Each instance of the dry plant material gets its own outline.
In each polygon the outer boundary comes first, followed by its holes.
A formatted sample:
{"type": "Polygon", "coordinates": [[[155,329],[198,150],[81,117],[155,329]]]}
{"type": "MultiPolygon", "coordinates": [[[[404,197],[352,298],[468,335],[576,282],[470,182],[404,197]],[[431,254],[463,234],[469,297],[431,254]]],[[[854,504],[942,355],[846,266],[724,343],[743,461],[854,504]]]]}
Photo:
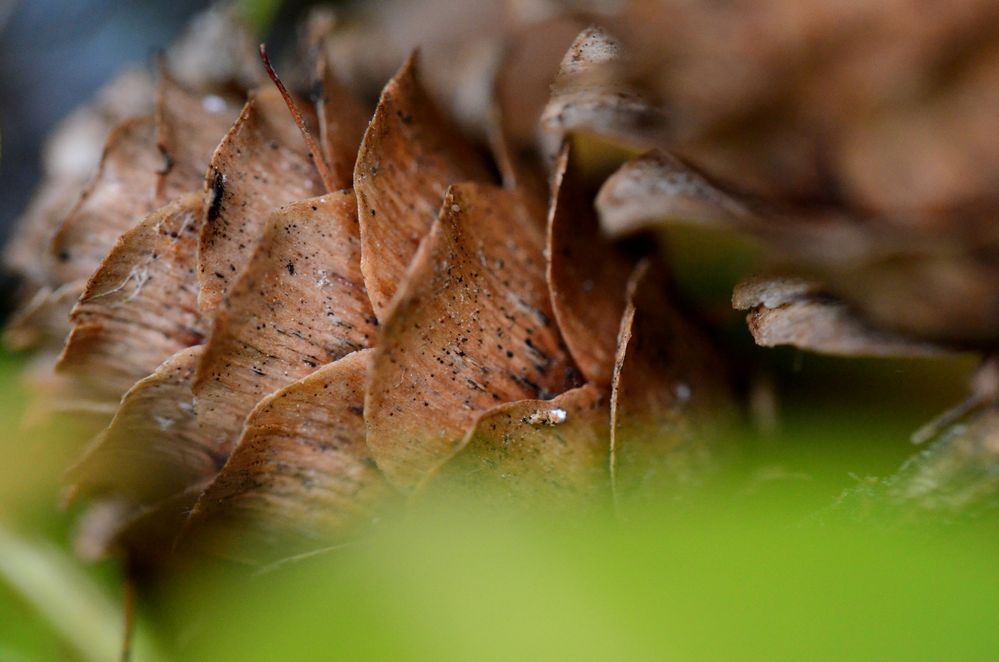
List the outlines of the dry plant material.
{"type": "Polygon", "coordinates": [[[265,44],[261,44],[258,49],[261,60],[268,75],[284,101],[307,147],[309,156],[327,192],[331,192],[341,187],[337,185],[323,157],[323,151],[319,146],[309,126],[296,101],[277,74],[270,61],[265,44]]]}
{"type": "Polygon", "coordinates": [[[592,134],[619,145],[633,149],[648,148],[666,141],[667,121],[661,110],[647,98],[641,89],[628,79],[628,63],[623,44],[604,29],[594,26],[580,32],[564,57],[552,88],[552,95],[540,118],[541,139],[545,154],[552,159],[556,157],[566,136],[570,133],[592,134]]]}
{"type": "Polygon", "coordinates": [[[348,83],[366,96],[376,96],[409,53],[418,48],[425,67],[425,83],[433,99],[465,129],[479,137],[484,135],[482,118],[489,112],[492,99],[491,88],[505,38],[515,31],[544,17],[545,9],[532,1],[527,3],[491,2],[456,3],[445,0],[389,1],[359,4],[337,10],[338,24],[327,39],[327,48],[333,61],[348,83]]]}
{"type": "Polygon", "coordinates": [[[83,494],[112,495],[137,506],[149,506],[215,474],[226,457],[218,432],[198,421],[195,414],[192,381],[204,351],[203,345],[180,351],[165,362],[150,375],[136,383],[124,396],[112,423],[96,439],[83,458],[68,474],[68,480],[83,494]]]}
{"type": "Polygon", "coordinates": [[[491,178],[483,160],[461,136],[457,129],[434,105],[420,83],[415,53],[384,89],[357,156],[354,178],[360,221],[362,249],[362,270],[367,290],[379,321],[384,322],[387,307],[404,277],[421,241],[435,220],[447,187],[454,182],[472,181],[489,182],[491,178]]]}
{"type": "Polygon", "coordinates": [[[627,256],[603,237],[592,201],[592,192],[583,177],[577,158],[567,145],[557,160],[552,181],[552,202],[548,218],[546,253],[548,257],[547,274],[555,318],[576,364],[586,380],[601,386],[609,386],[613,369],[616,346],[616,333],[625,305],[626,284],[632,267],[627,256]]]}
{"type": "Polygon", "coordinates": [[[211,155],[218,143],[219,137],[231,123],[236,111],[225,98],[217,95],[195,95],[180,87],[164,71],[157,86],[154,143],[160,159],[156,166],[152,165],[147,122],[141,120],[127,121],[110,135],[97,178],[60,229],[52,248],[57,260],[57,273],[61,281],[85,276],[99,264],[118,236],[159,205],[199,186],[211,155]],[[85,236],[88,243],[81,246],[80,239],[85,236]]]}
{"type": "Polygon", "coordinates": [[[191,193],[177,199],[150,215],[134,228],[125,232],[88,282],[70,317],[72,327],[57,368],[63,374],[71,375],[93,393],[100,393],[115,403],[133,384],[152,372],[169,357],[184,348],[201,343],[208,331],[197,306],[196,259],[197,239],[202,220],[202,195],[191,193]]]}
{"type": "Polygon", "coordinates": [[[184,526],[197,499],[205,488],[205,483],[199,483],[149,505],[138,506],[123,499],[96,500],[83,514],[78,525],[74,542],[78,555],[87,560],[99,560],[114,556],[127,555],[132,564],[131,571],[138,578],[145,573],[160,570],[174,558],[178,532],[184,526]]]}
{"type": "MultiPolygon", "coordinates": [[[[991,212],[985,211],[964,216],[967,224],[925,231],[898,229],[875,241],[869,259],[859,264],[835,264],[827,268],[823,264],[820,272],[831,291],[858,307],[876,325],[892,331],[934,341],[988,349],[999,331],[999,232],[991,212]]],[[[830,242],[828,248],[831,252],[835,244],[830,242]]]]}
{"type": "Polygon", "coordinates": [[[186,536],[191,544],[213,546],[221,555],[259,561],[262,554],[278,555],[315,548],[341,538],[372,518],[391,492],[369,455],[365,440],[363,409],[365,384],[371,349],[352,353],[263,399],[249,415],[243,435],[225,466],[198,501],[186,536]]]}
{"type": "Polygon", "coordinates": [[[548,181],[544,166],[538,157],[538,122],[550,96],[550,88],[567,49],[586,24],[581,18],[571,15],[553,17],[517,27],[505,44],[502,55],[496,67],[492,104],[487,117],[487,133],[491,149],[505,186],[544,199],[548,196],[548,181]]]}
{"type": "Polygon", "coordinates": [[[156,119],[156,143],[163,160],[156,185],[157,199],[161,204],[187,192],[200,189],[209,163],[221,137],[225,134],[239,113],[239,105],[234,103],[229,95],[213,94],[195,94],[183,88],[165,70],[161,75],[157,88],[156,119]]]}
{"type": "Polygon", "coordinates": [[[55,260],[54,273],[59,283],[63,283],[88,277],[99,265],[120,234],[129,229],[155,209],[154,196],[156,173],[162,166],[162,160],[155,143],[155,124],[152,118],[142,117],[123,121],[113,129],[108,137],[103,157],[96,176],[54,237],[49,251],[55,260]]]}
{"type": "Polygon", "coordinates": [[[52,262],[44,257],[55,233],[76,203],[99,165],[107,136],[112,126],[131,116],[145,115],[152,112],[152,80],[148,72],[135,68],[127,68],[98,91],[94,98],[60,122],[45,143],[42,156],[43,181],[19,220],[3,252],[3,263],[9,269],[20,274],[33,287],[53,284],[52,262]]]}
{"type": "Polygon", "coordinates": [[[199,254],[200,306],[208,313],[217,307],[242,266],[251,255],[268,215],[280,206],[321,194],[322,186],[297,127],[277,89],[263,88],[254,92],[212,158],[205,181],[205,220],[200,239],[199,254]]]}
{"type": "Polygon", "coordinates": [[[59,355],[43,350],[33,356],[27,364],[23,374],[23,386],[28,396],[28,402],[21,425],[24,431],[37,432],[41,431],[65,434],[68,442],[82,446],[109,423],[115,412],[116,405],[105,400],[94,398],[88,393],[81,391],[78,383],[53,371],[59,355]]]}
{"type": "Polygon", "coordinates": [[[352,187],[354,167],[360,145],[368,124],[368,113],[351,91],[339,82],[324,49],[317,55],[316,78],[313,87],[319,131],[319,140],[322,156],[329,168],[336,188],[352,187]]]}
{"type": "Polygon", "coordinates": [[[619,503],[661,492],[676,492],[700,484],[719,464],[719,450],[712,445],[712,437],[726,422],[732,407],[728,372],[718,353],[707,341],[704,332],[678,313],[675,301],[664,287],[665,276],[655,262],[645,258],[634,270],[628,284],[628,302],[621,322],[612,387],[611,410],[611,468],[615,494],[619,503]]]}
{"type": "Polygon", "coordinates": [[[823,293],[817,284],[796,278],[764,277],[741,282],[736,288],[733,297],[733,307],[739,310],[748,310],[747,324],[757,344],[768,347],[787,345],[818,353],[845,356],[930,356],[942,354],[949,350],[941,346],[894,334],[873,327],[848,305],[823,293]]]}
{"type": "Polygon", "coordinates": [[[85,178],[58,179],[49,177],[39,187],[33,195],[29,204],[20,217],[3,252],[3,265],[7,270],[19,274],[24,282],[24,288],[33,296],[42,288],[49,287],[57,282],[53,272],[55,264],[54,256],[48,253],[48,248],[65,218],[76,205],[88,182],[85,178]]]}
{"type": "Polygon", "coordinates": [[[714,228],[742,228],[752,222],[751,213],[747,205],[722,191],[698,172],[672,155],[660,150],[652,150],[628,162],[606,180],[600,190],[596,202],[603,228],[611,236],[620,236],[637,232],[657,223],[671,221],[688,223],[714,228]]]}
{"type": "MultiPolygon", "coordinates": [[[[982,0],[909,13],[898,0],[819,7],[819,3],[668,4],[455,3],[427,0],[363,7],[356,22],[319,16],[307,25],[300,66],[287,79],[310,85],[311,104],[287,91],[230,5],[208,11],[164,57],[154,108],[151,76],[123,77],[60,129],[45,157],[46,179],[4,259],[25,277],[21,313],[6,334],[11,345],[39,349],[28,380],[38,397],[35,418],[70,412],[84,425],[104,427],[70,478],[94,504],[80,535],[89,552],[123,551],[133,568],[160,564],[197,503],[186,540],[196,549],[251,562],[344,538],[395,499],[395,487],[411,498],[445,491],[512,507],[536,502],[583,510],[614,492],[619,503],[699,484],[726,458],[714,434],[733,412],[730,376],[756,371],[722,359],[689,303],[674,296],[667,267],[652,257],[634,266],[618,238],[677,224],[744,234],[762,247],[764,272],[788,277],[742,280],[733,297],[757,341],[846,356],[934,356],[958,349],[992,351],[999,331],[996,113],[997,43],[985,27],[998,15],[982,0]],[[593,200],[602,171],[649,147],[606,180],[593,200]],[[370,125],[365,104],[382,91],[370,125]],[[422,48],[425,79],[417,73],[416,45],[422,48]],[[72,323],[58,372],[51,369],[72,323]],[[475,140],[490,140],[495,163],[475,140]]],[[[880,498],[940,511],[990,503],[994,396],[976,396],[933,423],[945,436],[880,498]]]]}
{"type": "Polygon", "coordinates": [[[408,490],[459,449],[463,438],[480,413],[498,404],[524,399],[548,399],[576,385],[576,371],[554,324],[546,281],[543,252],[544,238],[541,222],[519,195],[488,184],[453,185],[445,198],[438,219],[413,262],[406,284],[384,320],[375,354],[365,406],[367,441],[375,460],[392,483],[408,490]]]}
{"type": "Polygon", "coordinates": [[[556,509],[585,509],[603,500],[609,485],[609,396],[602,388],[589,384],[567,391],[550,400],[524,400],[496,406],[481,415],[463,441],[461,450],[430,479],[427,491],[437,494],[442,491],[450,497],[463,500],[469,497],[504,508],[542,507],[556,509]]]}
{"type": "Polygon", "coordinates": [[[941,4],[923,12],[913,12],[906,0],[829,5],[821,0],[797,2],[764,2],[729,5],[629,2],[614,25],[632,49],[637,73],[668,107],[682,152],[723,177],[748,184],[753,192],[804,201],[844,201],[850,207],[889,212],[896,203],[957,211],[972,199],[997,197],[978,173],[996,171],[995,136],[998,119],[987,111],[996,86],[978,72],[995,58],[997,6],[988,0],[941,4]],[[966,169],[972,161],[979,167],[975,174],[966,169]]]}
{"type": "Polygon", "coordinates": [[[15,315],[4,330],[4,342],[12,350],[46,349],[57,348],[62,345],[71,328],[69,315],[84,289],[84,281],[76,280],[53,289],[49,287],[40,288],[34,295],[15,315]]]}
{"type": "MultiPolygon", "coordinates": [[[[994,43],[969,54],[964,68],[946,83],[945,93],[931,92],[920,102],[893,112],[880,112],[866,122],[857,122],[838,148],[837,165],[843,169],[843,186],[859,205],[885,212],[914,211],[981,204],[984,193],[996,204],[995,185],[991,175],[999,165],[999,142],[993,136],[999,125],[992,110],[999,101],[999,46],[994,43]]],[[[999,20],[999,11],[994,11],[991,21],[999,20]]]]}
{"type": "Polygon", "coordinates": [[[603,225],[611,234],[624,234],[648,227],[686,224],[731,230],[755,239],[762,245],[771,262],[782,270],[820,280],[825,290],[854,306],[877,327],[919,339],[970,345],[986,344],[999,328],[999,260],[994,256],[999,237],[986,210],[973,210],[946,220],[932,214],[921,218],[852,216],[848,212],[832,208],[804,209],[756,200],[725,191],[679,160],[654,151],[626,164],[605,182],[597,199],[603,225]]]}
{"type": "Polygon", "coordinates": [[[374,320],[359,271],[360,254],[355,199],[350,189],[290,204],[270,216],[256,249],[215,315],[214,323],[194,387],[199,417],[205,424],[225,431],[227,448],[236,442],[245,417],[264,396],[351,352],[369,346],[375,337],[374,320]]]}
{"type": "Polygon", "coordinates": [[[506,137],[516,150],[533,147],[537,141],[538,123],[551,95],[551,86],[568,51],[581,33],[587,26],[583,19],[574,15],[557,15],[550,18],[525,25],[514,33],[507,42],[503,58],[496,73],[496,104],[503,116],[506,137]]]}

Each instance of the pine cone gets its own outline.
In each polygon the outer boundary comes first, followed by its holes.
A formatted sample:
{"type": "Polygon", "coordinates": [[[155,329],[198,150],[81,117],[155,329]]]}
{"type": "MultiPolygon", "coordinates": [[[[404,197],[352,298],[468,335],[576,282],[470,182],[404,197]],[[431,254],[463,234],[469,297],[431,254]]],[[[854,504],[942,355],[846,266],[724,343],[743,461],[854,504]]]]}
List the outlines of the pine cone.
{"type": "MultiPolygon", "coordinates": [[[[701,483],[727,456],[718,431],[739,418],[735,373],[701,314],[680,297],[652,241],[618,239],[663,224],[693,224],[752,237],[769,257],[767,269],[737,286],[734,297],[758,343],[847,355],[940,355],[960,351],[989,352],[999,332],[999,236],[995,231],[996,118],[963,101],[993,86],[996,40],[931,81],[931,71],[994,10],[982,1],[947,5],[900,37],[885,22],[893,7],[820,11],[810,4],[767,3],[725,12],[684,3],[632,2],[619,7],[481,4],[462,8],[430,2],[381,4],[343,25],[318,12],[305,24],[288,79],[307,99],[265,79],[249,34],[229,7],[212,9],[161,59],[155,79],[128,71],[62,126],[47,149],[46,178],[5,255],[25,281],[25,304],[6,332],[9,345],[36,350],[41,413],[87,420],[94,437],[67,475],[72,492],[93,503],[81,526],[80,548],[89,555],[124,552],[135,566],[160,564],[175,548],[256,563],[354,535],[381,513],[431,495],[483,499],[503,507],[593,508],[611,500],[625,504],[701,483]],[[846,41],[887,60],[915,52],[919,61],[896,64],[911,87],[886,90],[855,57],[824,59],[846,41]],[[419,34],[407,11],[450,13],[419,34]],[[957,126],[960,139],[940,141],[936,130],[957,126]],[[108,133],[100,155],[93,137],[108,133]]],[[[970,408],[991,426],[996,391],[980,387],[970,408]]],[[[996,461],[985,451],[961,455],[980,467],[996,461]]]]}

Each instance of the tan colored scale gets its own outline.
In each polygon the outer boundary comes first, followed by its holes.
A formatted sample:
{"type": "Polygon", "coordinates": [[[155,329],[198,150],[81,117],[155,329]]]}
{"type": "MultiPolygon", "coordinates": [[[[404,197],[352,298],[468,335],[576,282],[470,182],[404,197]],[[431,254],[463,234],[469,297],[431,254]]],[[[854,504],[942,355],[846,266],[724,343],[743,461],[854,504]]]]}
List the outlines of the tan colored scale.
{"type": "Polygon", "coordinates": [[[56,369],[86,385],[91,392],[100,393],[115,402],[136,382],[153,372],[165,360],[182,349],[203,342],[209,327],[197,306],[196,255],[198,233],[203,220],[201,193],[189,193],[158,210],[121,236],[104,261],[88,282],[70,317],[73,327],[56,369]]]}
{"type": "Polygon", "coordinates": [[[322,156],[332,175],[336,188],[346,188],[352,186],[354,168],[359,148],[369,121],[368,112],[348,88],[339,82],[324,50],[317,56],[316,88],[319,94],[316,100],[316,111],[318,120],[319,140],[322,156]]]}
{"type": "Polygon", "coordinates": [[[109,137],[97,176],[55,236],[51,250],[55,260],[55,272],[61,282],[86,277],[97,268],[119,236],[153,211],[173,198],[198,187],[219,138],[230,124],[235,112],[224,98],[214,95],[199,96],[184,90],[164,74],[158,82],[156,112],[151,127],[148,119],[127,120],[113,130],[109,137]]]}
{"type": "Polygon", "coordinates": [[[116,411],[116,404],[82,390],[77,382],[55,372],[54,367],[59,356],[49,349],[35,354],[27,364],[22,377],[22,383],[26,393],[28,402],[21,424],[23,430],[35,432],[46,430],[80,447],[107,426],[116,411]]]}
{"type": "Polygon", "coordinates": [[[372,519],[392,493],[371,459],[364,438],[363,401],[370,349],[352,353],[263,399],[249,415],[243,435],[223,469],[199,499],[188,526],[185,544],[211,548],[220,555],[258,561],[268,554],[278,555],[307,550],[338,540],[372,519]]]}
{"type": "Polygon", "coordinates": [[[645,149],[668,143],[668,128],[665,114],[628,77],[628,60],[623,43],[601,27],[591,26],[580,33],[565,54],[552,87],[551,95],[539,121],[539,136],[544,154],[552,161],[556,159],[567,135],[571,133],[594,135],[621,147],[632,149],[645,149]]]}
{"type": "Polygon", "coordinates": [[[156,185],[157,200],[161,205],[176,197],[201,187],[213,153],[239,113],[239,106],[234,104],[231,96],[219,94],[199,94],[189,91],[176,82],[164,70],[157,85],[156,116],[156,143],[163,159],[156,185]]]}
{"type": "Polygon", "coordinates": [[[257,58],[257,41],[254,34],[254,29],[238,4],[226,3],[214,3],[206,10],[194,16],[183,32],[165,52],[165,62],[172,75],[182,84],[193,90],[214,90],[237,89],[245,92],[266,81],[257,58]]]}
{"type": "Polygon", "coordinates": [[[43,180],[28,206],[19,219],[3,251],[3,261],[8,268],[17,272],[34,286],[55,285],[52,260],[47,249],[53,237],[88,185],[99,165],[106,140],[112,127],[128,117],[149,114],[152,110],[152,80],[148,73],[139,68],[128,67],[100,89],[92,100],[60,121],[44,144],[42,155],[43,180]]]}
{"type": "Polygon", "coordinates": [[[127,120],[116,126],[108,137],[104,154],[97,175],[55,235],[49,250],[55,261],[54,273],[60,283],[88,277],[97,268],[120,234],[132,227],[155,209],[154,196],[156,173],[162,166],[162,159],[155,145],[155,123],[149,116],[127,120]]]}
{"type": "Polygon", "coordinates": [[[826,291],[852,305],[875,326],[922,340],[969,345],[986,344],[999,328],[999,261],[995,258],[999,235],[992,211],[986,207],[973,207],[960,214],[941,214],[932,210],[921,215],[875,216],[834,207],[801,207],[774,200],[759,200],[728,191],[676,158],[652,151],[625,165],[605,182],[596,201],[603,225],[614,236],[646,228],[685,224],[737,232],[758,241],[770,263],[777,269],[820,281],[826,291]]]}
{"type": "Polygon", "coordinates": [[[69,317],[85,286],[85,281],[76,280],[54,288],[46,286],[38,290],[14,315],[4,330],[4,341],[8,347],[15,350],[44,349],[55,351],[62,346],[71,328],[69,317]]]}
{"type": "Polygon", "coordinates": [[[768,347],[787,345],[819,353],[844,356],[931,356],[944,354],[948,351],[946,347],[891,333],[874,327],[851,307],[823,293],[821,287],[815,283],[795,278],[773,277],[759,277],[738,283],[733,295],[733,307],[739,310],[747,310],[747,325],[758,345],[768,347]]]}
{"type": "Polygon", "coordinates": [[[322,186],[297,127],[278,90],[268,87],[253,92],[238,118],[213,155],[205,181],[205,221],[200,238],[199,253],[200,306],[207,312],[215,309],[253,251],[269,214],[282,205],[321,194],[322,186]]]}
{"type": "Polygon", "coordinates": [[[548,193],[547,173],[537,156],[538,121],[550,97],[550,88],[566,51],[586,24],[580,17],[558,15],[516,27],[505,42],[502,55],[497,65],[492,87],[492,109],[487,118],[489,143],[505,186],[522,190],[546,200],[548,193]]]}
{"type": "Polygon", "coordinates": [[[539,214],[515,193],[482,183],[453,185],[444,200],[439,217],[414,260],[406,282],[381,328],[365,408],[369,446],[375,459],[394,485],[410,489],[458,449],[467,431],[482,412],[498,404],[524,399],[549,399],[576,385],[577,373],[554,322],[545,276],[544,233],[539,214]]]}
{"type": "Polygon", "coordinates": [[[715,434],[728,422],[732,412],[730,381],[727,367],[702,330],[682,315],[665,285],[665,275],[655,262],[646,258],[635,268],[628,285],[628,298],[618,337],[618,347],[612,386],[611,413],[611,466],[615,495],[619,506],[662,493],[676,493],[700,484],[722,464],[715,434]]]}
{"type": "Polygon", "coordinates": [[[107,429],[98,436],[79,463],[68,472],[68,481],[84,494],[111,495],[141,506],[151,505],[212,476],[224,462],[227,450],[220,442],[219,431],[196,419],[192,384],[197,367],[204,353],[204,346],[197,346],[182,350],[167,360],[150,375],[136,383],[123,397],[121,405],[107,429]]]}
{"type": "Polygon", "coordinates": [[[98,560],[113,556],[127,555],[134,572],[161,571],[175,556],[178,536],[205,485],[203,481],[148,505],[137,505],[121,498],[96,499],[82,515],[75,534],[74,547],[80,556],[89,560],[98,560]]]}
{"type": "Polygon", "coordinates": [[[551,400],[525,400],[499,405],[482,414],[467,435],[460,450],[430,478],[424,492],[433,495],[443,494],[460,502],[470,498],[504,508],[587,509],[604,502],[609,493],[609,396],[605,391],[591,384],[566,391],[551,400]]]}
{"type": "Polygon", "coordinates": [[[256,249],[217,312],[194,388],[198,401],[198,416],[205,424],[225,431],[225,446],[230,447],[236,442],[246,416],[263,397],[352,352],[369,346],[375,340],[375,322],[359,272],[360,250],[354,194],[350,189],[290,204],[269,216],[256,249]]]}
{"type": "Polygon", "coordinates": [[[53,273],[56,262],[55,257],[48,250],[57,231],[78,202],[89,181],[86,176],[78,179],[48,179],[42,182],[33,195],[27,207],[18,219],[12,233],[3,250],[3,263],[6,268],[19,274],[34,289],[33,296],[42,287],[50,287],[58,282],[53,273]]]}
{"type": "Polygon", "coordinates": [[[596,200],[603,228],[610,236],[623,236],[669,220],[716,228],[721,227],[752,228],[751,211],[745,202],[736,199],[719,189],[702,174],[672,155],[660,150],[652,150],[624,164],[603,183],[596,200]]]}
{"type": "Polygon", "coordinates": [[[382,322],[389,304],[403,279],[421,241],[435,220],[447,187],[452,183],[466,181],[488,182],[492,179],[483,160],[461,136],[457,129],[434,105],[420,83],[415,53],[384,89],[357,156],[354,178],[361,229],[362,253],[362,270],[375,313],[382,322]]]}
{"type": "Polygon", "coordinates": [[[588,381],[604,387],[609,386],[613,370],[616,345],[616,334],[625,305],[626,286],[631,269],[631,260],[603,236],[593,204],[593,190],[588,186],[575,153],[567,145],[557,160],[552,180],[552,201],[548,216],[547,245],[547,275],[555,318],[577,366],[588,381]]]}

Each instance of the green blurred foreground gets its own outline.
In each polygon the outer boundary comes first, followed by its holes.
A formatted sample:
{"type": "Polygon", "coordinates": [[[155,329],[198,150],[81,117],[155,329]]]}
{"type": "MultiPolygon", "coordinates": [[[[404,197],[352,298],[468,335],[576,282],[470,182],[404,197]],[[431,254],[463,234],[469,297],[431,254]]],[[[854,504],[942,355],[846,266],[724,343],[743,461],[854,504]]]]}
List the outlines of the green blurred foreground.
{"type": "MultiPolygon", "coordinates": [[[[400,520],[381,521],[372,534],[356,543],[238,577],[219,571],[186,571],[144,602],[134,659],[249,660],[350,659],[486,660],[735,659],[994,659],[999,651],[999,540],[992,520],[906,530],[844,520],[827,510],[838,494],[873,475],[887,475],[913,450],[906,435],[960,397],[971,361],[925,362],[834,361],[775,351],[772,360],[784,395],[784,426],[774,435],[747,437],[744,464],[693,505],[655,504],[622,520],[604,511],[578,517],[496,516],[469,504],[430,504],[400,520]]],[[[120,631],[121,577],[111,561],[89,567],[75,560],[70,547],[73,512],[58,512],[59,475],[74,452],[58,436],[18,433],[25,398],[16,385],[17,360],[2,358],[0,504],[0,660],[116,659],[120,631]]]]}

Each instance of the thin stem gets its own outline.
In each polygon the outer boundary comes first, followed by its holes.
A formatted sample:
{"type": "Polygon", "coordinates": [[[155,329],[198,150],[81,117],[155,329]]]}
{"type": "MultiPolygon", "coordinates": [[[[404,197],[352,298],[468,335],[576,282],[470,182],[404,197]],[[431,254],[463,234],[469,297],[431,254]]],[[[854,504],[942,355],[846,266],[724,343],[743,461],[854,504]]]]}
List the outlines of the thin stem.
{"type": "Polygon", "coordinates": [[[259,48],[260,56],[268,75],[278,89],[306,142],[310,152],[310,156],[328,193],[336,190],[335,181],[329,168],[324,159],[318,144],[305,123],[304,119],[293,98],[277,75],[268,57],[265,44],[261,43],[259,48]]]}

